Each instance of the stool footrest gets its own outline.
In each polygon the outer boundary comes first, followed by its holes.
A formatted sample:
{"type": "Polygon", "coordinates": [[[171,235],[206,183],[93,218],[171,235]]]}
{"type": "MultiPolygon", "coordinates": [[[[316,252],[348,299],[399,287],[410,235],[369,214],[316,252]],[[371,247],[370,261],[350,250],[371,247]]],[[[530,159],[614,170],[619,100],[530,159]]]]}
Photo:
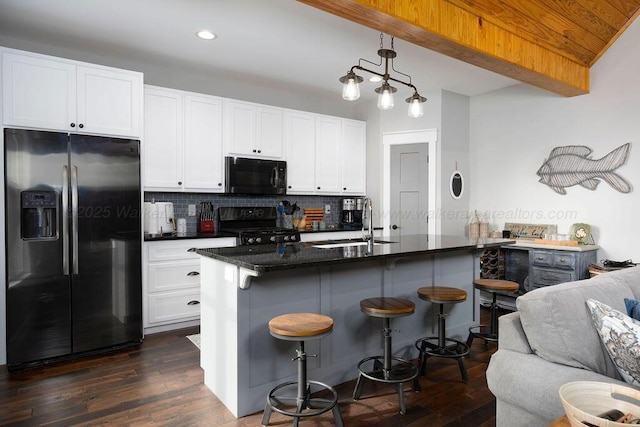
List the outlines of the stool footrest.
{"type": "Polygon", "coordinates": [[[439,344],[440,337],[434,336],[436,337],[426,337],[418,339],[415,343],[415,347],[422,353],[428,356],[457,358],[469,354],[469,348],[467,344],[461,341],[449,338],[444,338],[444,347],[439,344]]]}
{"type": "Polygon", "coordinates": [[[360,374],[369,380],[391,384],[407,382],[412,380],[417,377],[418,371],[415,365],[411,361],[396,357],[391,357],[392,361],[399,362],[389,370],[385,370],[383,365],[384,357],[382,356],[374,356],[363,359],[359,362],[357,368],[360,374]],[[369,370],[364,370],[363,365],[373,360],[373,369],[369,370]]]}
{"type": "MultiPolygon", "coordinates": [[[[334,388],[326,384],[316,381],[307,381],[307,396],[298,396],[297,393],[298,382],[286,382],[278,385],[271,390],[267,397],[267,407],[265,411],[265,417],[270,416],[270,409],[281,414],[297,418],[303,418],[315,416],[322,414],[331,410],[337,405],[338,399],[338,394],[334,388]],[[327,391],[330,392],[332,396],[322,397],[317,394],[327,391]],[[311,388],[313,384],[320,389],[312,392],[311,388]]],[[[263,418],[263,425],[268,425],[269,420],[263,418]]]]}
{"type": "Polygon", "coordinates": [[[477,325],[469,328],[469,336],[467,341],[467,345],[470,346],[474,338],[478,338],[483,339],[486,341],[498,342],[498,333],[493,332],[490,325],[477,325]]]}

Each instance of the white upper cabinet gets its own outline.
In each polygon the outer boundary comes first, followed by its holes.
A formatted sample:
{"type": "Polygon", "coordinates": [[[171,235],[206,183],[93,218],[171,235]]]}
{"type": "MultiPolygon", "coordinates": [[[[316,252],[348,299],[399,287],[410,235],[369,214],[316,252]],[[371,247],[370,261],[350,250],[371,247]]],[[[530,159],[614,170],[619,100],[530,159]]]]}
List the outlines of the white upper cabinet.
{"type": "Polygon", "coordinates": [[[341,120],[337,118],[321,116],[316,119],[316,145],[315,149],[316,163],[316,193],[321,194],[340,194],[342,191],[342,163],[341,159],[342,149],[341,120]]]}
{"type": "Polygon", "coordinates": [[[315,151],[315,129],[316,117],[314,114],[294,111],[288,111],[285,116],[285,156],[287,163],[287,193],[296,194],[314,194],[316,190],[315,181],[315,170],[316,166],[315,151]]]}
{"type": "Polygon", "coordinates": [[[342,120],[342,127],[342,194],[349,195],[363,195],[366,191],[366,127],[365,122],[349,120],[342,120]]]}
{"type": "Polygon", "coordinates": [[[238,101],[225,100],[226,151],[228,155],[237,156],[259,157],[281,159],[283,148],[283,116],[282,109],[238,101]]]}
{"type": "Polygon", "coordinates": [[[82,133],[130,137],[141,137],[142,118],[143,78],[141,73],[94,65],[25,52],[6,49],[3,53],[3,121],[5,125],[82,133]]]}
{"type": "Polygon", "coordinates": [[[181,190],[183,183],[184,117],[183,110],[183,95],[178,91],[168,89],[145,86],[144,95],[145,108],[144,115],[144,132],[145,136],[143,146],[144,170],[144,185],[145,189],[181,190]]]}
{"type": "Polygon", "coordinates": [[[223,180],[224,172],[223,149],[222,116],[223,103],[221,99],[209,96],[193,95],[185,95],[185,128],[184,171],[186,189],[210,192],[224,192],[223,180]]]}
{"type": "Polygon", "coordinates": [[[155,190],[213,192],[224,192],[223,178],[222,99],[210,96],[151,86],[146,85],[145,90],[145,135],[144,144],[145,170],[144,188],[149,191],[155,190]]]}
{"type": "Polygon", "coordinates": [[[366,123],[364,122],[290,110],[285,113],[285,158],[287,162],[287,194],[365,195],[366,190],[366,123]]]}

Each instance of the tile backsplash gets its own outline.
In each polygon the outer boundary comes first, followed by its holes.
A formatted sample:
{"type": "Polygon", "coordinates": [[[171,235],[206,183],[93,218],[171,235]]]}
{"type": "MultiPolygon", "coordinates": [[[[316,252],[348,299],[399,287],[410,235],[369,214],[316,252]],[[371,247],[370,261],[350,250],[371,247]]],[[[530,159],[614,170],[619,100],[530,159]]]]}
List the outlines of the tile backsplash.
{"type": "Polygon", "coordinates": [[[282,200],[288,200],[291,204],[296,203],[300,209],[299,215],[301,215],[304,208],[324,208],[327,204],[331,205],[331,213],[325,216],[326,225],[339,226],[341,219],[341,204],[344,197],[332,196],[301,196],[295,195],[273,196],[258,196],[199,193],[148,192],[144,192],[144,202],[173,202],[175,218],[186,218],[188,232],[195,232],[197,228],[197,216],[188,216],[188,205],[193,204],[198,211],[200,202],[209,202],[213,205],[215,214],[215,226],[217,230],[217,208],[227,206],[251,207],[276,206],[282,200]]]}

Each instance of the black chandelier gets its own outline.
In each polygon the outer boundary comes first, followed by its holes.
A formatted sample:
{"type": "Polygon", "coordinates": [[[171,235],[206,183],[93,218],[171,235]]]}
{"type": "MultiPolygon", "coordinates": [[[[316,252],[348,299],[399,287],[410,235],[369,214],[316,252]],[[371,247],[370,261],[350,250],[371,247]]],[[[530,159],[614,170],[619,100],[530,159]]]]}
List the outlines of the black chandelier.
{"type": "Polygon", "coordinates": [[[342,97],[346,100],[353,101],[359,99],[360,95],[359,83],[363,82],[363,78],[355,74],[355,69],[362,70],[377,76],[377,79],[373,77],[369,81],[382,81],[382,85],[374,90],[378,95],[378,100],[377,104],[378,108],[385,110],[393,108],[394,104],[393,93],[397,92],[397,89],[389,84],[390,81],[402,84],[414,90],[414,94],[405,100],[409,105],[408,116],[417,118],[423,115],[423,104],[427,99],[419,95],[417,89],[411,82],[411,77],[404,73],[397,71],[393,66],[393,60],[397,55],[394,49],[394,37],[391,35],[391,45],[389,50],[383,47],[383,32],[380,35],[380,48],[377,53],[381,61],[377,64],[360,57],[358,64],[351,67],[347,74],[338,80],[343,83],[342,97]],[[382,66],[384,61],[384,73],[378,72],[360,66],[363,61],[378,67],[382,66]],[[408,82],[400,80],[389,75],[389,60],[391,60],[391,70],[408,78],[408,82]]]}

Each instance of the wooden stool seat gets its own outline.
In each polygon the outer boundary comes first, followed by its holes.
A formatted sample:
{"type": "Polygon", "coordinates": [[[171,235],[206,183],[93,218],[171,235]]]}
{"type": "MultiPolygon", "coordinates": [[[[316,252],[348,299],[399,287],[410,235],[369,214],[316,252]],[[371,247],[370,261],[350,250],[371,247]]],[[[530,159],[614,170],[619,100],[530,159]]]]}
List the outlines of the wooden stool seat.
{"type": "Polygon", "coordinates": [[[420,299],[436,303],[455,303],[465,301],[467,297],[467,292],[461,289],[451,287],[439,286],[428,286],[426,287],[422,287],[417,290],[418,295],[420,299]]]}
{"type": "Polygon", "coordinates": [[[378,297],[361,300],[360,303],[361,311],[366,314],[373,317],[398,317],[412,314],[415,310],[415,305],[412,301],[400,298],[388,297],[378,297]]]}
{"type": "Polygon", "coordinates": [[[492,292],[498,291],[509,292],[513,292],[519,290],[519,284],[516,282],[504,280],[496,279],[475,279],[473,282],[474,287],[481,290],[492,292]]]}
{"type": "Polygon", "coordinates": [[[291,313],[275,317],[269,321],[269,329],[272,334],[300,339],[306,337],[314,337],[332,331],[334,323],[331,317],[324,315],[312,313],[291,313]]]}

